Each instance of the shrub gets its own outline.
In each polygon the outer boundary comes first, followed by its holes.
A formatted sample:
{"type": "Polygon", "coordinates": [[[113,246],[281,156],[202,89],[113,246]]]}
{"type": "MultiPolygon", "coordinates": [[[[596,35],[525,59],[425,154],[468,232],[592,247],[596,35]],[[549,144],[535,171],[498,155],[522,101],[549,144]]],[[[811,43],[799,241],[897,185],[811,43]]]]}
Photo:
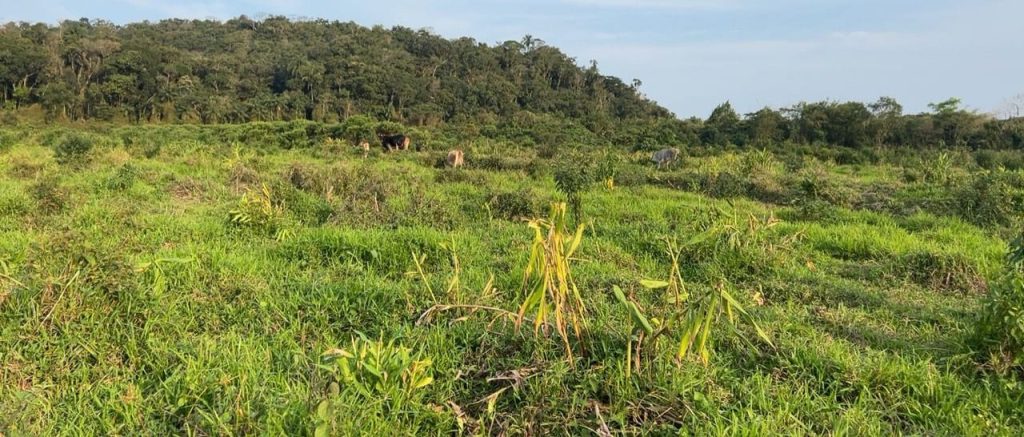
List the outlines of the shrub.
{"type": "Polygon", "coordinates": [[[77,134],[69,134],[59,141],[55,147],[55,160],[62,165],[77,166],[88,163],[88,155],[93,146],[93,141],[87,137],[77,134]]]}
{"type": "Polygon", "coordinates": [[[988,354],[981,359],[988,361],[991,366],[1002,373],[1014,369],[1020,374],[1024,374],[1024,234],[1012,243],[1007,260],[1007,271],[990,290],[984,302],[980,317],[977,323],[974,336],[975,343],[980,353],[988,354]]]}
{"type": "Polygon", "coordinates": [[[954,190],[954,198],[959,214],[966,220],[979,225],[994,225],[1009,226],[1020,220],[1024,213],[1024,173],[1001,170],[988,171],[974,175],[972,180],[960,188],[954,190]]]}
{"type": "Polygon", "coordinates": [[[526,313],[531,312],[535,314],[533,322],[535,333],[539,332],[542,326],[547,325],[552,327],[556,330],[564,345],[567,358],[570,363],[574,362],[570,336],[581,342],[587,322],[584,301],[573,278],[570,263],[583,238],[584,226],[578,225],[574,233],[567,225],[566,214],[566,203],[553,203],[549,219],[534,219],[528,224],[534,231],[534,238],[530,251],[530,256],[524,276],[522,289],[524,298],[519,310],[516,325],[518,331],[525,319],[526,313]]]}
{"type": "Polygon", "coordinates": [[[606,152],[600,156],[600,157],[595,170],[595,179],[604,183],[607,188],[610,189],[614,188],[615,180],[618,174],[621,163],[621,158],[617,154],[610,152],[606,152]]]}
{"type": "Polygon", "coordinates": [[[125,163],[106,181],[105,186],[111,190],[124,190],[130,188],[134,183],[138,176],[138,169],[129,163],[125,163]]]}
{"type": "Polygon", "coordinates": [[[530,189],[524,189],[517,192],[507,192],[496,194],[487,202],[493,216],[508,220],[516,220],[533,217],[537,214],[535,200],[535,195],[530,189]]]}
{"type": "Polygon", "coordinates": [[[593,181],[593,171],[581,160],[568,160],[561,163],[555,171],[554,176],[556,188],[566,196],[570,212],[573,217],[574,222],[578,225],[582,222],[582,194],[593,181]]]}
{"type": "Polygon", "coordinates": [[[741,178],[729,172],[721,172],[714,175],[710,175],[704,180],[703,187],[704,192],[710,196],[718,198],[730,198],[744,196],[747,192],[747,182],[741,178]]]}

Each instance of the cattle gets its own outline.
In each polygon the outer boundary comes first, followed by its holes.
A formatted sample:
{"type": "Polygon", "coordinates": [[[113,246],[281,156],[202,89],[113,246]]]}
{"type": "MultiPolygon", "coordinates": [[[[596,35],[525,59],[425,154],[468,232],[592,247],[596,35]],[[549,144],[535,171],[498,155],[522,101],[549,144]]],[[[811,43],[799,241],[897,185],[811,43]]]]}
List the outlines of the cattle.
{"type": "Polygon", "coordinates": [[[456,149],[448,152],[448,153],[445,159],[445,166],[453,168],[461,168],[464,164],[464,155],[462,150],[456,149]]]}
{"type": "Polygon", "coordinates": [[[370,149],[370,145],[368,141],[362,140],[357,147],[361,150],[363,151],[364,158],[368,154],[370,149]]]}
{"type": "Polygon", "coordinates": [[[378,134],[383,148],[385,152],[388,152],[396,150],[407,150],[411,142],[411,138],[402,134],[393,135],[383,134],[378,134]]]}
{"type": "Polygon", "coordinates": [[[661,169],[662,167],[672,163],[677,160],[678,156],[680,152],[678,148],[666,148],[653,153],[651,159],[651,160],[657,164],[657,168],[661,169]]]}

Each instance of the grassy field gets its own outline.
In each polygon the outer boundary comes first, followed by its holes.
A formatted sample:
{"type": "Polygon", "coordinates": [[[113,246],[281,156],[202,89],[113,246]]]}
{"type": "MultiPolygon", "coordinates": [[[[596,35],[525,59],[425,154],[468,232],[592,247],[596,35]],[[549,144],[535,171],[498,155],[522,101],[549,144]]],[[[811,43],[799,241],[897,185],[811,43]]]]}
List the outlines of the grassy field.
{"type": "Polygon", "coordinates": [[[915,434],[1020,435],[1024,430],[1024,385],[977,359],[970,342],[982,297],[1002,269],[1008,241],[1021,221],[988,187],[1021,171],[985,171],[965,152],[936,153],[935,159],[839,165],[824,159],[759,151],[692,151],[673,169],[658,171],[645,161],[647,152],[586,152],[574,162],[614,162],[614,185],[592,183],[583,191],[580,245],[569,263],[587,321],[579,337],[569,336],[572,363],[558,334],[548,327],[535,332],[530,319],[515,329],[534,232],[525,219],[547,217],[551,203],[566,201],[554,183],[561,157],[540,158],[534,149],[493,141],[468,144],[464,170],[437,168],[443,150],[363,155],[346,144],[322,142],[295,148],[222,140],[197,127],[150,127],[88,133],[88,147],[69,145],[72,129],[23,129],[9,132],[0,152],[0,427],[5,435],[104,434],[546,434],[915,434]],[[676,359],[683,329],[667,322],[693,302],[672,302],[665,288],[646,288],[640,281],[669,279],[674,252],[689,297],[728,291],[750,315],[730,324],[725,314],[712,324],[707,364],[695,353],[676,359]],[[645,316],[669,327],[659,338],[644,338],[639,359],[628,358],[641,336],[631,311],[611,291],[617,285],[645,316]],[[771,342],[759,338],[752,320],[771,342]]]}

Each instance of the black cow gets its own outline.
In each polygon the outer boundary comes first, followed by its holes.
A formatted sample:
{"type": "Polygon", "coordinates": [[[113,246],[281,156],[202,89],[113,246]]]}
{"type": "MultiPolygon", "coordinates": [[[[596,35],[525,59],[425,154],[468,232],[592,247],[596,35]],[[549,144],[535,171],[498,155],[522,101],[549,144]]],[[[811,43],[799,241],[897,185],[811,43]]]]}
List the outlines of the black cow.
{"type": "Polygon", "coordinates": [[[402,134],[392,135],[378,134],[385,152],[388,152],[396,150],[407,150],[411,141],[409,137],[402,134]]]}

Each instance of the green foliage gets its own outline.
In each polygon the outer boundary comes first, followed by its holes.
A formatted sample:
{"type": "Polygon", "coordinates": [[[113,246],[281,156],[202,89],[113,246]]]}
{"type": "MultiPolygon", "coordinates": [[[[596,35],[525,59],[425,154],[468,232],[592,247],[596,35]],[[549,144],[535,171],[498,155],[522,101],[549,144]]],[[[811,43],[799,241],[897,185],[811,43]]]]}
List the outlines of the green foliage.
{"type": "Polygon", "coordinates": [[[578,225],[582,224],[583,214],[582,196],[584,192],[594,182],[592,169],[583,161],[577,160],[567,160],[560,163],[554,173],[555,187],[566,196],[568,202],[569,210],[573,218],[574,223],[578,225]]]}
{"type": "Polygon", "coordinates": [[[422,354],[391,340],[386,343],[382,340],[372,341],[362,338],[352,340],[349,348],[327,350],[322,356],[323,366],[337,383],[341,384],[343,390],[350,390],[367,399],[384,400],[394,409],[401,409],[404,403],[417,401],[422,395],[422,389],[433,382],[432,369],[432,360],[422,354]]]}
{"type": "Polygon", "coordinates": [[[987,356],[983,357],[995,370],[1004,373],[1012,369],[1020,375],[1024,375],[1024,234],[1012,242],[1007,257],[1006,272],[990,289],[985,301],[978,321],[975,328],[975,342],[987,356]]]}
{"type": "MultiPolygon", "coordinates": [[[[354,153],[339,123],[273,122],[221,125],[180,124],[11,126],[19,141],[0,155],[0,398],[0,429],[8,435],[231,435],[235,434],[342,435],[516,435],[557,424],[555,434],[674,435],[697,429],[712,434],[888,434],[1021,435],[1020,382],[1009,351],[1017,289],[1000,286],[1008,235],[1018,236],[1019,227],[964,221],[956,196],[983,176],[966,151],[946,150],[953,175],[947,183],[924,177],[920,150],[877,148],[863,154],[864,164],[842,164],[840,148],[789,143],[736,152],[693,146],[687,139],[702,121],[637,121],[622,132],[608,132],[622,150],[572,142],[545,159],[527,142],[556,134],[530,131],[530,120],[557,126],[551,118],[497,114],[462,119],[477,126],[423,125],[439,148],[462,147],[512,166],[528,162],[529,171],[474,168],[449,176],[423,154],[354,153]],[[539,304],[522,315],[520,333],[512,329],[524,302],[544,275],[523,276],[536,247],[553,267],[547,227],[540,247],[521,223],[502,220],[561,196],[550,177],[570,147],[596,171],[605,152],[617,155],[616,190],[587,190],[585,244],[566,257],[577,228],[563,225],[561,254],[582,304],[583,337],[577,337],[568,308],[562,307],[573,363],[568,362],[550,290],[543,297],[546,319],[535,333],[539,304]],[[686,168],[654,172],[643,153],[631,155],[635,141],[664,136],[687,146],[686,168]],[[93,137],[95,163],[68,172],[53,161],[52,150],[69,132],[93,137]],[[981,341],[967,344],[989,298],[986,289],[1002,301],[981,341]],[[737,195],[723,200],[707,195],[705,181],[729,172],[737,195]],[[260,217],[269,203],[268,226],[224,223],[229,209],[260,217]],[[123,161],[138,171],[123,191],[107,189],[123,161]],[[742,314],[718,291],[721,286],[770,337],[771,348],[742,314]],[[799,189],[804,169],[816,170],[814,197],[799,189]],[[363,347],[393,358],[406,348],[410,358],[357,359],[363,347]],[[406,362],[376,376],[364,363],[406,362]],[[53,194],[63,200],[51,215],[38,206],[53,194]],[[403,380],[415,362],[430,359],[429,368],[403,380]],[[357,331],[380,333],[378,337],[349,345],[357,331]],[[323,145],[329,137],[343,153],[295,144],[323,145]],[[922,175],[914,184],[901,179],[908,166],[922,175]],[[149,144],[160,149],[154,160],[141,157],[149,144]],[[684,360],[674,361],[685,338],[690,342],[684,360]],[[983,372],[962,352],[972,346],[983,372]],[[340,346],[352,356],[321,356],[340,346]],[[660,234],[681,244],[667,251],[660,234]],[[434,377],[428,385],[411,390],[422,377],[434,377]],[[482,137],[513,134],[523,141],[482,137]]],[[[221,23],[174,20],[160,24],[185,39],[197,27],[215,34],[221,23]]],[[[267,34],[284,31],[273,21],[232,24],[267,34]]],[[[81,22],[66,22],[65,36],[76,36],[81,22]]],[[[1013,260],[1024,258],[1022,244],[1013,244],[1013,260]]],[[[366,108],[353,96],[350,115],[366,108]]],[[[419,38],[398,29],[412,47],[419,38]]],[[[577,303],[571,284],[565,302],[577,303]]]]}
{"type": "MultiPolygon", "coordinates": [[[[724,313],[733,333],[737,334],[735,327],[738,317],[751,326],[758,337],[767,344],[773,345],[770,339],[753,318],[731,294],[724,279],[720,279],[714,288],[702,288],[691,293],[686,287],[680,272],[679,260],[682,249],[675,241],[667,240],[667,251],[672,265],[666,281],[654,280],[643,280],[640,284],[649,289],[666,289],[666,300],[673,302],[675,310],[665,316],[666,323],[664,328],[677,330],[681,337],[676,356],[679,360],[684,359],[693,349],[705,366],[709,364],[714,338],[711,333],[720,331],[719,320],[724,313]]],[[[708,238],[709,234],[697,235],[687,242],[686,246],[695,245],[708,238]]],[[[736,244],[743,244],[737,240],[736,244]]]]}
{"type": "Polygon", "coordinates": [[[31,196],[36,202],[37,207],[39,211],[45,214],[53,214],[63,210],[69,196],[66,190],[60,186],[60,181],[56,176],[50,175],[42,177],[29,187],[29,192],[31,196]]]}
{"type": "Polygon", "coordinates": [[[522,285],[523,301],[520,306],[516,323],[517,329],[525,320],[526,314],[531,311],[535,313],[533,321],[535,333],[544,326],[549,326],[556,330],[563,342],[567,358],[571,364],[574,360],[570,336],[578,341],[583,339],[587,318],[583,299],[573,278],[570,263],[583,238],[584,225],[578,225],[575,234],[570,234],[566,218],[566,204],[553,202],[548,220],[538,219],[530,221],[529,227],[534,230],[534,237],[522,285]]]}
{"type": "Polygon", "coordinates": [[[620,155],[606,150],[599,159],[594,173],[595,179],[603,183],[607,189],[613,189],[615,185],[615,179],[620,169],[622,162],[620,155]]]}
{"type": "Polygon", "coordinates": [[[62,165],[75,166],[80,166],[86,164],[89,160],[89,153],[93,147],[93,140],[85,135],[77,134],[68,134],[56,144],[54,149],[56,161],[62,165]]]}
{"type": "Polygon", "coordinates": [[[712,336],[719,319],[724,315],[731,328],[736,325],[737,319],[741,319],[753,328],[758,338],[768,344],[773,345],[770,339],[753,318],[733,296],[729,291],[729,286],[723,280],[713,287],[695,292],[688,301],[680,326],[681,337],[677,354],[677,359],[684,359],[692,350],[696,353],[703,364],[708,365],[710,359],[713,341],[717,336],[712,336]]]}
{"type": "Polygon", "coordinates": [[[493,217],[496,217],[508,220],[518,220],[527,219],[535,216],[537,211],[537,195],[528,189],[524,189],[516,192],[504,192],[496,194],[488,201],[487,205],[493,217]]]}
{"type": "Polygon", "coordinates": [[[259,191],[247,191],[240,199],[237,206],[228,212],[228,222],[234,226],[255,229],[282,239],[285,235],[281,231],[286,231],[282,226],[282,214],[281,207],[277,205],[270,189],[265,183],[259,191]]]}
{"type": "Polygon", "coordinates": [[[115,173],[106,181],[105,186],[111,190],[125,190],[131,187],[135,182],[139,175],[139,170],[130,163],[125,163],[117,169],[115,173]]]}
{"type": "Polygon", "coordinates": [[[1019,223],[1024,216],[1024,174],[1018,171],[1014,172],[1002,170],[981,172],[974,175],[971,180],[954,192],[954,200],[958,211],[964,219],[980,225],[995,225],[1008,226],[1019,223]]]}
{"type": "Polygon", "coordinates": [[[353,338],[348,348],[332,348],[322,354],[319,367],[329,375],[327,398],[318,403],[313,416],[315,426],[314,435],[318,437],[337,434],[339,430],[354,426],[364,429],[358,422],[352,424],[350,411],[340,402],[350,399],[356,399],[363,408],[379,405],[385,416],[402,416],[419,408],[424,394],[424,389],[434,381],[431,358],[391,340],[386,343],[382,340],[372,341],[362,337],[353,338]]]}

